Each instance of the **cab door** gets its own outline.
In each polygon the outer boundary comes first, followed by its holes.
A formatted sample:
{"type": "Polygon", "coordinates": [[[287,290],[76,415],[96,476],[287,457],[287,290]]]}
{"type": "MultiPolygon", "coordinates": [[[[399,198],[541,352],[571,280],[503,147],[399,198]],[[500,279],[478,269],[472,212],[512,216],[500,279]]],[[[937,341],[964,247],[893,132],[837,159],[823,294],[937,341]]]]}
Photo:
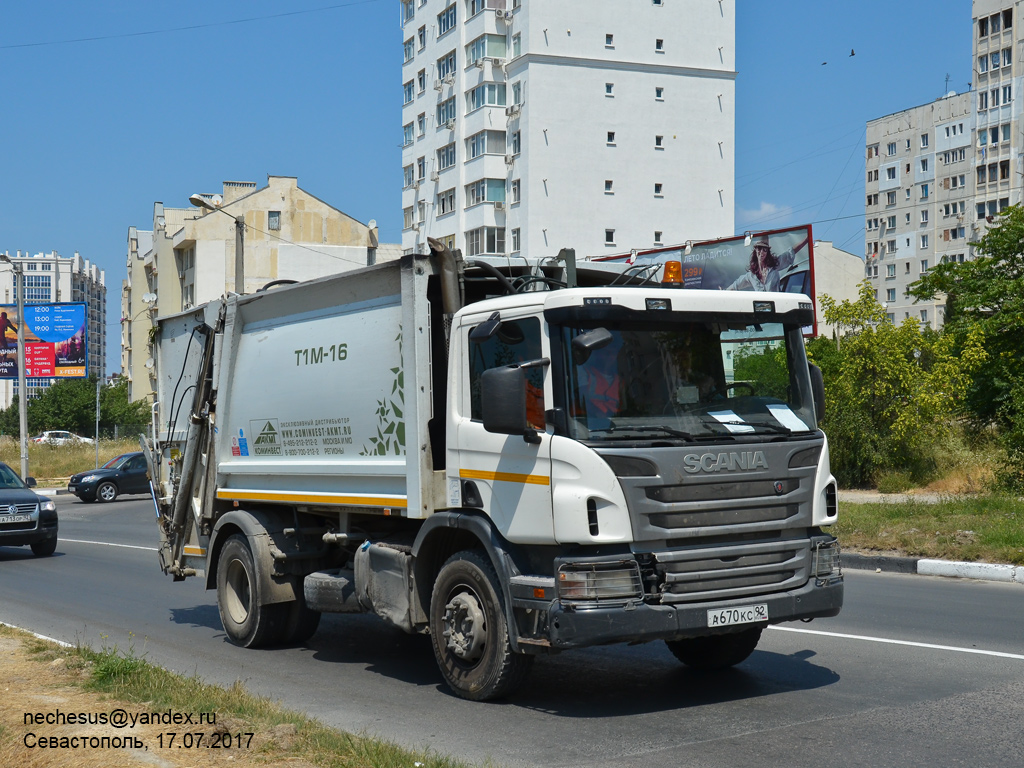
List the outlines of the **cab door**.
{"type": "Polygon", "coordinates": [[[464,318],[459,330],[460,384],[454,405],[458,466],[449,470],[449,477],[458,473],[462,507],[478,507],[487,514],[504,537],[516,543],[553,543],[550,445],[551,437],[544,425],[545,404],[551,400],[550,365],[527,368],[527,410],[531,426],[536,427],[537,438],[531,443],[519,435],[494,434],[485,430],[482,421],[481,376],[485,370],[550,357],[545,323],[535,315],[501,312],[501,324],[491,337],[479,343],[470,341],[469,335],[473,328],[488,319],[490,313],[464,318]]]}

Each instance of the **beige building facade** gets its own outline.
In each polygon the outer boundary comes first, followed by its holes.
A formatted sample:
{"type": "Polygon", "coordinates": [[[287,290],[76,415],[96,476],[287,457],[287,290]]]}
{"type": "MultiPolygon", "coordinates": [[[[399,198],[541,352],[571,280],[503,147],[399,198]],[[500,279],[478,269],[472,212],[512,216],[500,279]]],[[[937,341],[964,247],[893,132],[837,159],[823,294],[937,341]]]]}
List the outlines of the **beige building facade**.
{"type": "Polygon", "coordinates": [[[376,223],[362,223],[300,188],[295,177],[269,176],[267,186],[258,188],[254,182],[224,182],[221,194],[205,193],[200,196],[212,208],[165,208],[161,202],[154,205],[153,230],[143,232],[129,227],[127,277],[122,286],[122,371],[129,379],[130,399],[153,399],[157,373],[149,337],[158,317],[171,315],[205,303],[235,290],[236,250],[236,217],[245,222],[242,249],[244,294],[254,292],[276,281],[301,281],[358,268],[400,256],[400,246],[378,244],[376,223]]]}

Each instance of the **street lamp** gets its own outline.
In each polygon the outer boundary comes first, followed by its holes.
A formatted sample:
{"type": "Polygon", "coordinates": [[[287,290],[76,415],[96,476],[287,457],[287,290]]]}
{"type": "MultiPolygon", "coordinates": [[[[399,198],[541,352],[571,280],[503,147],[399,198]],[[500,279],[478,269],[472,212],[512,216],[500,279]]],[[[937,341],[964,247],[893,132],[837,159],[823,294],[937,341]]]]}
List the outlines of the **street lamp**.
{"type": "Polygon", "coordinates": [[[217,206],[208,199],[199,194],[191,194],[188,201],[194,206],[208,210],[220,212],[234,220],[235,226],[235,261],[234,292],[240,294],[244,294],[244,236],[245,224],[243,215],[233,216],[217,206]]]}
{"type": "Polygon", "coordinates": [[[17,310],[19,320],[17,329],[18,337],[17,361],[18,369],[20,445],[21,473],[24,480],[28,479],[27,414],[27,390],[25,364],[26,360],[25,339],[24,290],[24,277],[22,265],[11,260],[8,255],[0,253],[0,260],[11,265],[15,278],[15,286],[17,310]]]}

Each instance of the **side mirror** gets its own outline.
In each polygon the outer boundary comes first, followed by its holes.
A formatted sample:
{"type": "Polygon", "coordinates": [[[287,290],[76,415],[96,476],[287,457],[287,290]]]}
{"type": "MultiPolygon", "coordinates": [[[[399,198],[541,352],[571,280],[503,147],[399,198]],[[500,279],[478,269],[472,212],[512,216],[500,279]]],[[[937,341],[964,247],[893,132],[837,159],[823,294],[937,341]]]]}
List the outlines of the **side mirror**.
{"type": "Polygon", "coordinates": [[[37,483],[36,479],[30,476],[25,479],[25,483],[28,488],[36,487],[37,483]]]}
{"type": "Polygon", "coordinates": [[[498,312],[494,312],[487,320],[473,328],[469,334],[469,342],[478,344],[483,343],[496,334],[501,324],[500,316],[498,312]]]}
{"type": "Polygon", "coordinates": [[[613,339],[612,334],[606,329],[602,327],[585,332],[574,337],[571,342],[573,362],[577,365],[582,365],[587,361],[594,350],[602,348],[611,343],[613,339]]]}
{"type": "Polygon", "coordinates": [[[823,375],[819,367],[813,363],[809,363],[809,369],[811,384],[811,391],[814,407],[816,420],[820,423],[825,417],[826,413],[823,375]]]}
{"type": "Polygon", "coordinates": [[[529,443],[540,443],[540,437],[529,424],[527,418],[527,399],[525,369],[517,366],[505,366],[484,371],[481,376],[483,426],[486,431],[499,434],[520,435],[529,443]]]}

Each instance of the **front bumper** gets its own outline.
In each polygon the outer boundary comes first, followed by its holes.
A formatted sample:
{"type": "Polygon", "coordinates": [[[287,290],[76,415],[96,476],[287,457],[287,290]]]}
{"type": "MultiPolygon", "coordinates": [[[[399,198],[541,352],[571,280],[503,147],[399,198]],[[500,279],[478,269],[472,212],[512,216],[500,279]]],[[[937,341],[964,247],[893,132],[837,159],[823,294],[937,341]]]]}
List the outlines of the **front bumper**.
{"type": "Polygon", "coordinates": [[[42,512],[37,515],[34,527],[20,530],[0,531],[0,546],[22,546],[34,544],[58,537],[58,519],[55,512],[42,512]]]}
{"type": "Polygon", "coordinates": [[[700,636],[725,631],[737,631],[757,624],[734,625],[722,630],[710,630],[707,623],[707,611],[756,604],[767,604],[769,624],[805,619],[830,617],[839,614],[842,605],[844,587],[841,575],[826,581],[809,580],[803,587],[780,593],[724,601],[668,605],[637,604],[585,607],[554,601],[549,610],[549,640],[552,648],[567,649],[622,642],[639,642],[700,636]]]}

